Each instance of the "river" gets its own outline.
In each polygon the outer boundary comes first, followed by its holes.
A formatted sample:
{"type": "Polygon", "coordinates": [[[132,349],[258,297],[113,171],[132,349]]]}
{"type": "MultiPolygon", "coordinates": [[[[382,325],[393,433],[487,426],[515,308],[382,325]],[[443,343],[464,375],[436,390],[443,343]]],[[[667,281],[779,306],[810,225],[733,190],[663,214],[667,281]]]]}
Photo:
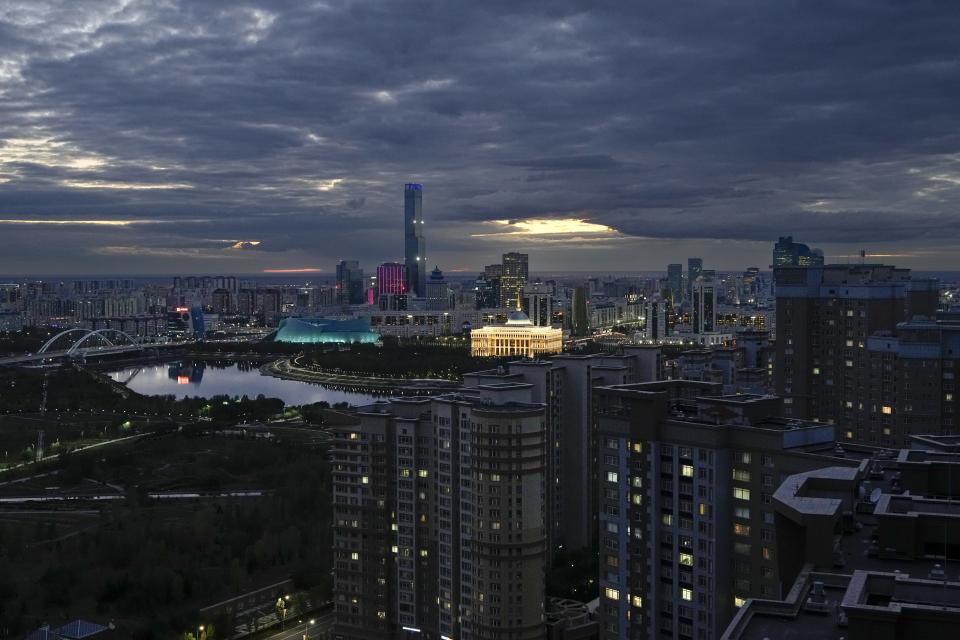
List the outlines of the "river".
{"type": "Polygon", "coordinates": [[[323,401],[333,404],[343,402],[353,405],[364,405],[372,402],[377,398],[370,394],[337,390],[314,384],[293,380],[286,380],[263,375],[259,372],[259,365],[246,362],[217,364],[201,361],[185,360],[174,362],[130,367],[107,373],[111,378],[128,386],[131,390],[144,395],[173,395],[178,398],[191,397],[210,397],[219,395],[256,397],[260,394],[281,399],[288,405],[300,405],[323,401]]]}

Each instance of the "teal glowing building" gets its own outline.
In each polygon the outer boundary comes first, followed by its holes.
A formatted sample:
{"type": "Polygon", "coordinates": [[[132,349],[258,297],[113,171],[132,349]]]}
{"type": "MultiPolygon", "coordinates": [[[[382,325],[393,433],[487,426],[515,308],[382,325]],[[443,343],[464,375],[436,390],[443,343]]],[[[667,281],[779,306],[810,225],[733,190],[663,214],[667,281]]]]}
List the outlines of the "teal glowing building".
{"type": "Polygon", "coordinates": [[[378,344],[380,338],[378,334],[370,329],[370,320],[366,317],[342,320],[325,318],[299,318],[289,317],[282,320],[272,340],[278,342],[305,344],[378,344]]]}

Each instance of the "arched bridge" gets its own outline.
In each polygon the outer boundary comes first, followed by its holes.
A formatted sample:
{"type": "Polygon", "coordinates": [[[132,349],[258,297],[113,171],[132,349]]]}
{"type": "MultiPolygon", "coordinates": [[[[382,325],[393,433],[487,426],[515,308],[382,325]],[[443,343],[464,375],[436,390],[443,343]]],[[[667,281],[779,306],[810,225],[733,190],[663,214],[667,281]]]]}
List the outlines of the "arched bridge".
{"type": "Polygon", "coordinates": [[[128,350],[132,347],[140,348],[140,344],[137,339],[118,329],[102,329],[94,330],[75,328],[62,331],[51,338],[36,352],[39,354],[56,353],[61,350],[54,347],[69,344],[65,351],[65,355],[71,355],[91,350],[103,351],[105,348],[113,350],[128,350]]]}
{"type": "MultiPolygon", "coordinates": [[[[15,365],[52,360],[103,356],[143,350],[146,346],[142,340],[134,337],[118,329],[93,329],[73,328],[62,331],[52,337],[35,353],[0,359],[0,365],[15,365]]],[[[149,344],[150,349],[174,345],[175,344],[149,344]]]]}

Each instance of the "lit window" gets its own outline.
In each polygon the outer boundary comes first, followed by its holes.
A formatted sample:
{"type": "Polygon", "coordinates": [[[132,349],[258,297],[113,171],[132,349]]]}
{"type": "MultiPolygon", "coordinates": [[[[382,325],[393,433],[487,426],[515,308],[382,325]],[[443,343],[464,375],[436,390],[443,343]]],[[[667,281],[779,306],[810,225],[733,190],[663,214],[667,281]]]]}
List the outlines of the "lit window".
{"type": "Polygon", "coordinates": [[[745,470],[739,469],[733,469],[732,476],[734,480],[742,482],[751,482],[751,476],[750,472],[745,470]]]}
{"type": "Polygon", "coordinates": [[[744,605],[746,601],[743,597],[735,596],[734,601],[735,607],[739,608],[743,606],[744,605]]]}
{"type": "Polygon", "coordinates": [[[421,549],[420,552],[420,556],[423,557],[427,557],[428,555],[428,550],[426,549],[421,549]]]}
{"type": "Polygon", "coordinates": [[[358,439],[359,435],[359,434],[355,432],[351,432],[348,437],[352,440],[354,440],[358,439]]]}
{"type": "Polygon", "coordinates": [[[607,587],[604,591],[605,598],[616,601],[619,600],[619,590],[607,587]]]}
{"type": "Polygon", "coordinates": [[[641,505],[642,503],[642,495],[640,494],[636,494],[636,493],[632,495],[632,500],[633,504],[637,505],[641,505]]]}
{"type": "Polygon", "coordinates": [[[361,479],[361,483],[367,485],[365,484],[369,484],[369,477],[367,476],[362,476],[361,479]]]}
{"type": "Polygon", "coordinates": [[[889,415],[893,413],[893,410],[891,406],[885,405],[883,406],[882,407],[882,413],[886,415],[889,415]]]}
{"type": "Polygon", "coordinates": [[[704,515],[706,514],[707,508],[705,503],[701,502],[700,504],[699,502],[699,515],[703,516],[704,515]]]}
{"type": "Polygon", "coordinates": [[[692,589],[683,587],[685,588],[681,588],[681,598],[686,601],[692,601],[693,594],[692,589]]]}
{"type": "Polygon", "coordinates": [[[663,514],[662,517],[662,522],[664,525],[671,526],[672,524],[672,514],[663,514]]]}
{"type": "Polygon", "coordinates": [[[945,401],[949,401],[948,402],[953,400],[953,395],[952,393],[949,393],[945,394],[945,401]]]}
{"type": "Polygon", "coordinates": [[[618,533],[618,523],[614,522],[607,522],[607,532],[612,533],[618,533]]]}
{"type": "Polygon", "coordinates": [[[681,465],[681,475],[685,477],[693,477],[694,473],[693,465],[681,465]]]}
{"type": "Polygon", "coordinates": [[[750,519],[751,515],[749,507],[735,507],[735,517],[742,519],[750,519]]]}
{"type": "Polygon", "coordinates": [[[357,552],[352,552],[351,555],[351,560],[355,561],[359,560],[359,553],[357,552]]]}
{"type": "Polygon", "coordinates": [[[631,483],[633,487],[637,488],[641,488],[642,486],[642,477],[640,476],[633,476],[631,479],[631,483]]]}
{"type": "Polygon", "coordinates": [[[771,560],[772,558],[772,552],[770,548],[768,547],[762,547],[762,555],[764,560],[771,560]]]}
{"type": "Polygon", "coordinates": [[[618,473],[616,472],[608,471],[607,474],[607,481],[613,483],[617,483],[618,481],[618,473]]]}
{"type": "Polygon", "coordinates": [[[745,488],[735,487],[733,490],[733,497],[739,500],[750,501],[750,490],[745,488]]]}
{"type": "Polygon", "coordinates": [[[679,553],[679,564],[686,566],[693,566],[694,562],[694,558],[692,554],[684,553],[679,553]]]}
{"type": "Polygon", "coordinates": [[[493,482],[497,482],[501,481],[501,477],[500,474],[495,473],[490,475],[490,480],[493,482]]]}
{"type": "Polygon", "coordinates": [[[498,521],[492,521],[491,524],[491,529],[494,530],[500,530],[502,524],[498,521]]]}
{"type": "Polygon", "coordinates": [[[751,526],[739,523],[735,523],[734,526],[734,533],[739,536],[750,536],[750,527],[751,526]]]}
{"type": "Polygon", "coordinates": [[[409,469],[401,469],[400,472],[400,477],[405,478],[410,478],[411,476],[411,470],[409,469]]]}
{"type": "Polygon", "coordinates": [[[639,608],[642,608],[642,598],[636,595],[631,597],[631,602],[632,606],[639,608]]]}
{"type": "Polygon", "coordinates": [[[813,375],[819,375],[820,373],[820,368],[818,367],[814,367],[812,371],[813,373],[813,375]]]}
{"type": "Polygon", "coordinates": [[[845,366],[848,367],[853,367],[853,363],[854,364],[852,360],[846,360],[845,362],[845,366]]]}
{"type": "Polygon", "coordinates": [[[853,437],[853,432],[849,430],[847,432],[846,430],[845,437],[848,439],[852,439],[853,437]]]}
{"type": "Polygon", "coordinates": [[[426,469],[419,469],[418,472],[418,476],[421,478],[427,478],[429,475],[429,471],[426,469]]]}
{"type": "Polygon", "coordinates": [[[642,451],[642,443],[638,442],[632,444],[632,448],[633,452],[637,453],[641,453],[642,451]]]}

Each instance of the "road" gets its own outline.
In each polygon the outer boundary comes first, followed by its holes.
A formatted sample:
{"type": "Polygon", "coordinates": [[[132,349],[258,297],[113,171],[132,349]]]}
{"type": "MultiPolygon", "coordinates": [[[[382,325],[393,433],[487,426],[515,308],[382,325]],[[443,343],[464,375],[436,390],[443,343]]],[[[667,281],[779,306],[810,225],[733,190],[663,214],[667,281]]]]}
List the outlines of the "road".
{"type": "Polygon", "coordinates": [[[330,612],[312,619],[316,622],[312,625],[307,622],[296,624],[289,624],[287,629],[266,637],[262,640],[303,640],[305,633],[308,640],[327,640],[334,621],[334,614],[330,612]]]}

